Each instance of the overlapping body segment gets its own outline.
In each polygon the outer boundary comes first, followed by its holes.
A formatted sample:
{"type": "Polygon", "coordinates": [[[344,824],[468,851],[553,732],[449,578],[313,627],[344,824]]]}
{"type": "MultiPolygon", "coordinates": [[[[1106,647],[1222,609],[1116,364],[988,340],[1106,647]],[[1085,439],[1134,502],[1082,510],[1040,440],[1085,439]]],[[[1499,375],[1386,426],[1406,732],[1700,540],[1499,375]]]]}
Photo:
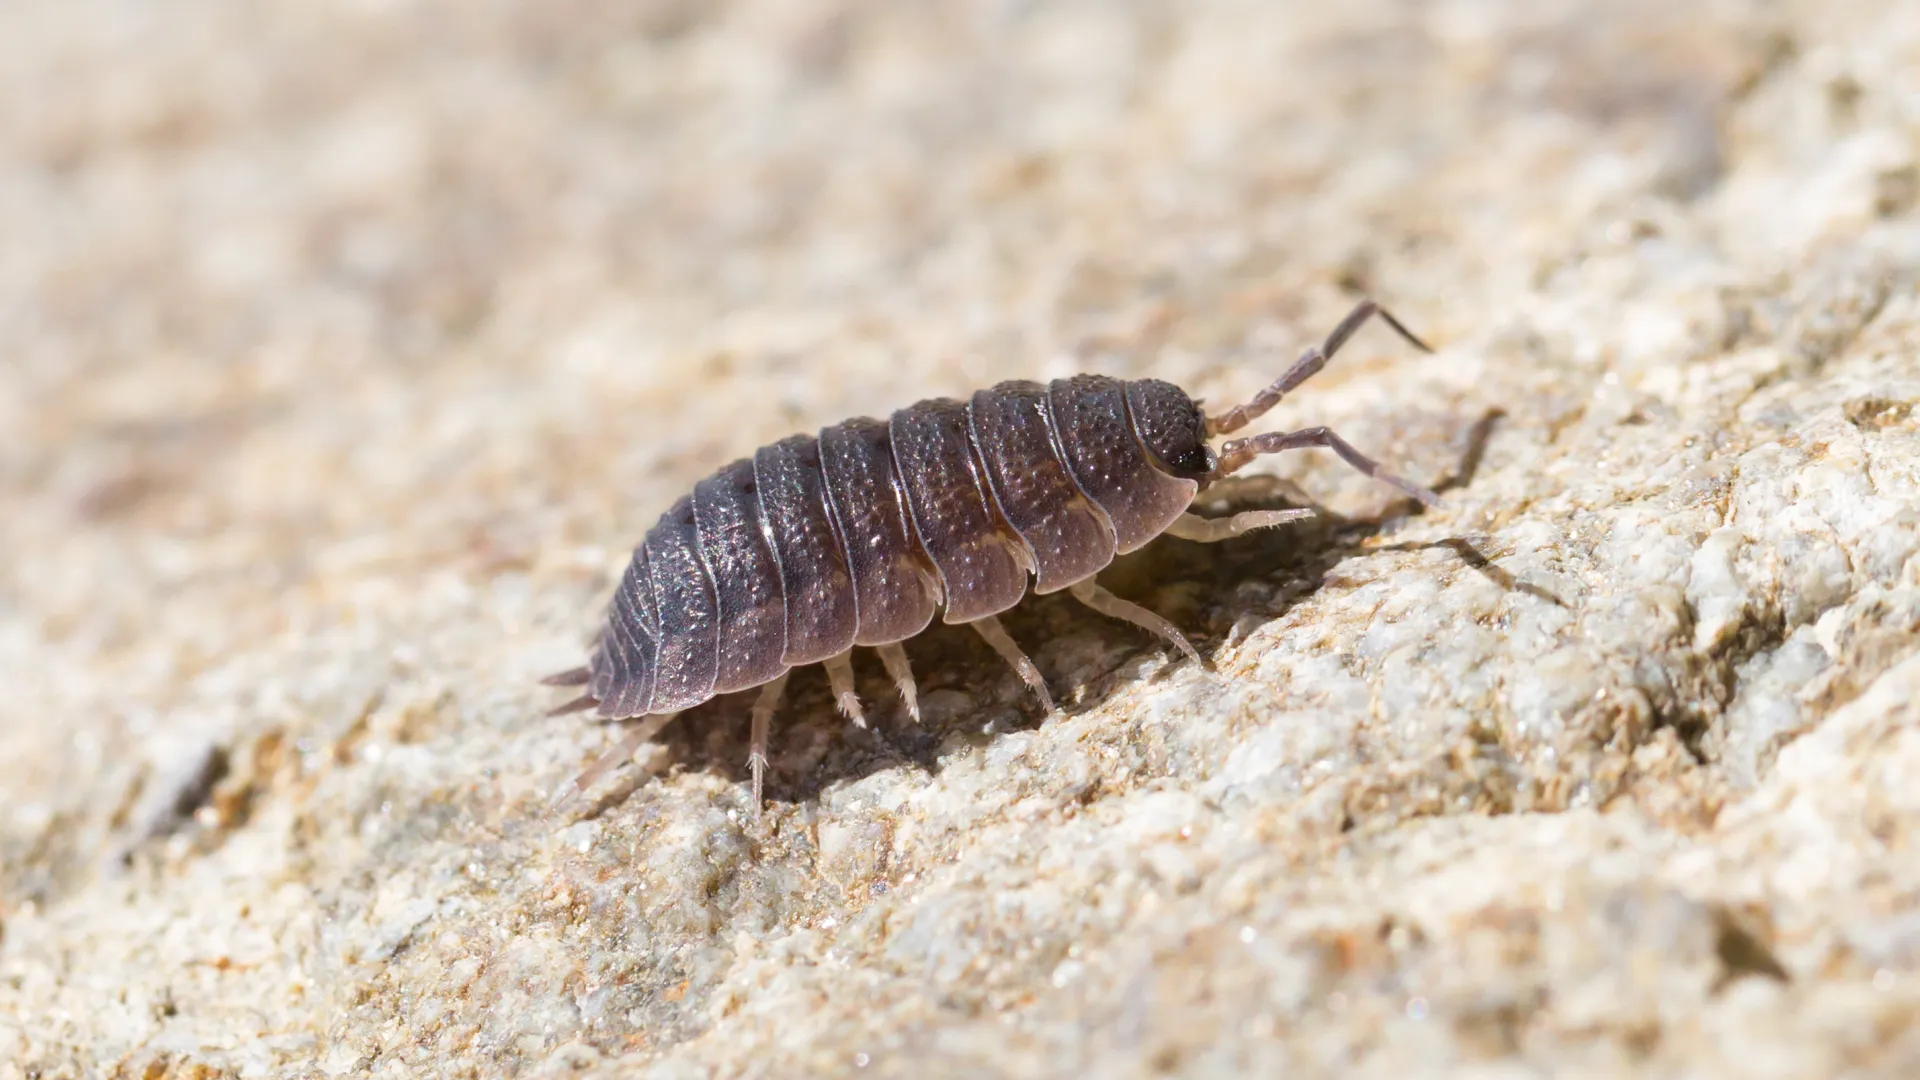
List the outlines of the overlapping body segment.
{"type": "Polygon", "coordinates": [[[658,631],[650,568],[644,542],[634,553],[610,604],[606,624],[589,662],[588,698],[596,702],[599,714],[610,719],[645,714],[650,710],[658,631]]]}
{"type": "Polygon", "coordinates": [[[869,418],[857,418],[823,430],[819,440],[826,494],[833,518],[846,547],[853,586],[858,625],[854,643],[871,646],[902,641],[919,633],[930,623],[941,602],[941,591],[932,566],[918,545],[908,518],[893,456],[889,423],[869,418]]]}
{"type": "Polygon", "coordinates": [[[786,645],[782,659],[788,667],[818,662],[845,652],[853,644],[856,626],[855,600],[845,552],[827,505],[817,439],[811,436],[794,436],[758,450],[753,462],[766,533],[778,562],[785,600],[786,645]]]}
{"type": "Polygon", "coordinates": [[[918,541],[940,574],[945,594],[945,622],[970,622],[1016,605],[1025,593],[1031,556],[1020,539],[1004,526],[987,491],[982,465],[973,446],[966,405],[949,399],[932,399],[896,412],[889,421],[897,472],[918,541]]]}
{"type": "Polygon", "coordinates": [[[1330,448],[1355,467],[1430,505],[1438,496],[1386,472],[1330,430],[1319,427],[1228,440],[1215,454],[1207,439],[1242,427],[1312,375],[1363,322],[1377,314],[1415,345],[1426,347],[1372,303],[1364,303],[1254,400],[1211,418],[1181,389],[1165,381],[1084,375],[1049,382],[1011,381],[978,391],[967,400],[924,399],[882,420],[859,418],[774,443],[702,480],[651,528],[623,575],[588,665],[548,680],[587,689],[564,709],[594,707],[606,719],[671,715],[723,693],[760,687],[751,740],[756,796],[765,759],[766,726],[790,667],[823,662],[842,711],[863,723],[847,656],[855,645],[877,647],[910,712],[918,713],[911,671],[898,643],[923,631],[940,609],[946,622],[972,624],[1052,709],[1041,673],[994,618],[1026,595],[1064,590],[1097,611],[1135,623],[1198,658],[1190,642],[1166,620],[1099,588],[1091,579],[1111,561],[1165,532],[1205,543],[1300,517],[1306,510],[1246,511],[1225,519],[1201,519],[1187,512],[1197,490],[1263,454],[1308,447],[1330,448]]]}
{"type": "Polygon", "coordinates": [[[723,693],[756,687],[785,672],[786,616],[781,569],[766,535],[752,459],[740,459],[694,487],[693,507],[701,557],[715,590],[719,618],[718,669],[713,691],[723,693]]]}
{"type": "Polygon", "coordinates": [[[719,657],[719,614],[713,582],[699,553],[700,546],[690,497],[681,499],[650,531],[644,545],[649,565],[658,629],[652,691],[647,711],[658,712],[688,708],[713,696],[719,657]]]}
{"type": "Polygon", "coordinates": [[[1035,593],[1050,593],[1093,575],[1113,560],[1116,534],[1104,511],[1086,496],[1060,457],[1048,404],[1048,388],[1035,382],[1004,382],[974,394],[968,407],[974,440],[1001,512],[1026,543],[1035,563],[1035,593]]]}
{"type": "Polygon", "coordinates": [[[978,622],[1017,604],[1029,589],[1050,593],[1084,581],[1181,512],[1198,484],[1163,472],[1129,427],[1126,383],[1103,377],[1080,377],[1051,383],[1007,382],[975,393],[969,402],[932,398],[900,410],[886,421],[860,418],[775,443],[701,481],[650,530],[622,581],[591,665],[590,693],[606,717],[686,709],[712,696],[767,684],[797,665],[836,660],[854,645],[887,646],[918,634],[942,607],[947,623],[978,622]]]}
{"type": "Polygon", "coordinates": [[[1153,466],[1129,420],[1124,382],[1105,376],[1083,375],[1053,382],[1049,388],[1049,404],[1059,445],[1080,487],[1105,511],[1115,531],[1117,552],[1131,552],[1162,532],[1188,508],[1199,488],[1197,481],[1175,477],[1153,466]]]}

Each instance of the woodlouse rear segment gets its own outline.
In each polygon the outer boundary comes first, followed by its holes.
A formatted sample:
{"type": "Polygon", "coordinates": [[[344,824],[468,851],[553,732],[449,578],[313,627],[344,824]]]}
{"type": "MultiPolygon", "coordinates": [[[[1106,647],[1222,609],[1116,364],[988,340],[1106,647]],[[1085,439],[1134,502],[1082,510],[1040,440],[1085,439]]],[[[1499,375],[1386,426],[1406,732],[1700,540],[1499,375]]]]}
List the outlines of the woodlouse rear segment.
{"type": "Polygon", "coordinates": [[[855,645],[877,647],[909,710],[917,716],[914,680],[899,642],[920,633],[940,608],[945,622],[970,624],[1015,668],[1051,712],[1053,704],[1038,671],[994,617],[1026,595],[1064,590],[1094,609],[1145,628],[1199,659],[1186,637],[1159,616],[1103,591],[1091,578],[1108,563],[1163,533],[1209,542],[1307,515],[1307,511],[1253,511],[1214,521],[1186,513],[1197,491],[1262,454],[1309,446],[1331,447],[1353,466],[1430,504],[1436,495],[1388,473],[1325,427],[1230,440],[1215,454],[1206,439],[1243,427],[1312,375],[1368,317],[1377,314],[1423,351],[1425,345],[1368,301],[1252,401],[1210,420],[1183,390],[1165,382],[1082,375],[1046,384],[1005,381],[966,400],[931,399],[897,411],[886,422],[861,418],[779,441],[717,471],[667,511],[639,545],[611,601],[605,627],[586,667],[552,677],[549,683],[586,686],[586,694],[554,712],[593,708],[605,719],[649,718],[562,794],[577,790],[628,755],[673,715],[722,693],[762,687],[753,709],[750,762],[759,806],[769,724],[790,668],[824,662],[840,708],[864,724],[847,657],[855,645]]]}

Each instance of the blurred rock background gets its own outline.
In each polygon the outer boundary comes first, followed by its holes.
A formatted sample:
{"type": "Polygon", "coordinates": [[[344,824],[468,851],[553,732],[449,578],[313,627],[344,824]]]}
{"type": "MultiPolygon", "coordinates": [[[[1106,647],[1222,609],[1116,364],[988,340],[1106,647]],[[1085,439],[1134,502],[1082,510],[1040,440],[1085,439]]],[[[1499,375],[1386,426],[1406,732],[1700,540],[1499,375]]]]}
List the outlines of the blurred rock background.
{"type": "Polygon", "coordinates": [[[1014,1075],[1915,1076],[1920,1066],[1920,8],[1894,0],[1163,2],[242,2],[8,4],[0,65],[0,1076],[1014,1075]],[[1166,540],[1102,578],[1187,628],[1216,669],[1200,672],[1135,631],[1047,597],[1009,618],[1067,707],[1042,725],[1017,681],[964,629],[913,642],[928,722],[908,725],[871,655],[856,660],[875,731],[837,721],[817,672],[801,675],[775,729],[770,812],[756,825],[744,786],[745,698],[696,709],[571,818],[548,817],[545,796],[618,738],[585,719],[546,720],[538,676],[576,663],[629,547],[668,503],[713,467],[785,434],[1001,380],[1088,370],[1169,378],[1218,403],[1258,388],[1368,293],[1443,347],[1425,358],[1374,329],[1266,425],[1327,424],[1450,499],[1423,515],[1318,452],[1291,455],[1217,494],[1219,506],[1322,505],[1319,521],[1211,548],[1166,540]]]}

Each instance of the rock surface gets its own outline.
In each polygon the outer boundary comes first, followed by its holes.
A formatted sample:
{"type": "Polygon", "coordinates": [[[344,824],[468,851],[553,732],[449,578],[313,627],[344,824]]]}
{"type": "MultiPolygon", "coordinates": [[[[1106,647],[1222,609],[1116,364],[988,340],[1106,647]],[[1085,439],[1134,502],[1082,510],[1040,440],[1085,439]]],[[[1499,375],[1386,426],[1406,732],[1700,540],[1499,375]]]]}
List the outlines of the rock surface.
{"type": "Polygon", "coordinates": [[[0,1076],[981,1075],[1920,1076],[1920,7],[1896,0],[1019,4],[183,3],[19,5],[0,39],[0,544],[0,1076]],[[912,728],[870,654],[856,660],[874,731],[837,721],[818,672],[801,674],[776,727],[768,814],[756,824],[744,784],[746,698],[689,713],[575,815],[550,817],[545,798],[619,737],[583,719],[546,720],[538,676],[575,664],[631,542],[698,476],[783,434],[1005,379],[1091,370],[1168,378],[1217,403],[1250,395],[1366,292],[1442,346],[1428,358],[1371,329],[1266,425],[1326,424],[1449,498],[1424,514],[1318,452],[1272,460],[1216,503],[1322,506],[1319,520],[1212,547],[1165,540],[1102,578],[1189,629],[1214,671],[1055,597],[1009,617],[1065,706],[1043,724],[1016,679],[966,631],[942,627],[911,645],[928,708],[912,728]]]}

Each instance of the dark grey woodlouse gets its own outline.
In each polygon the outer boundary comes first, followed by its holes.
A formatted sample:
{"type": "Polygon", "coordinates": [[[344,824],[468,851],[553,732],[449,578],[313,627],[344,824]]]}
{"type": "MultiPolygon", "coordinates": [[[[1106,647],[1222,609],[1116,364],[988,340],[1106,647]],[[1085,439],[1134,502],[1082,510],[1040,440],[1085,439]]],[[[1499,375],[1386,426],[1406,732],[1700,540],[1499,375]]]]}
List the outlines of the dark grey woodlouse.
{"type": "Polygon", "coordinates": [[[901,409],[885,421],[860,418],[774,443],[704,479],[664,514],[633,553],[587,665],[549,678],[546,683],[588,688],[553,714],[593,709],[605,720],[646,718],[631,736],[561,791],[570,796],[627,756],[675,715],[719,694],[761,687],[751,718],[750,755],[755,807],[760,805],[769,724],[791,668],[823,662],[839,707],[855,724],[866,724],[851,678],[851,648],[875,646],[909,713],[918,719],[914,679],[900,642],[925,630],[939,609],[947,623],[968,623],[1012,665],[1050,713],[1054,707],[1041,674],[995,618],[1026,595],[1066,590],[1085,605],[1158,634],[1197,662],[1198,654],[1179,630],[1156,614],[1100,589],[1092,577],[1108,563],[1163,533],[1208,543],[1312,514],[1307,510],[1250,511],[1212,520],[1186,512],[1198,491],[1261,455],[1314,446],[1332,449],[1353,467],[1431,506],[1438,495],[1388,472],[1324,426],[1228,440],[1215,452],[1206,440],[1243,428],[1320,370],[1354,332],[1375,315],[1422,352],[1430,348],[1383,308],[1365,300],[1255,399],[1211,418],[1183,390],[1165,381],[1082,375],[1050,383],[1003,382],[961,401],[932,398],[901,409]]]}

